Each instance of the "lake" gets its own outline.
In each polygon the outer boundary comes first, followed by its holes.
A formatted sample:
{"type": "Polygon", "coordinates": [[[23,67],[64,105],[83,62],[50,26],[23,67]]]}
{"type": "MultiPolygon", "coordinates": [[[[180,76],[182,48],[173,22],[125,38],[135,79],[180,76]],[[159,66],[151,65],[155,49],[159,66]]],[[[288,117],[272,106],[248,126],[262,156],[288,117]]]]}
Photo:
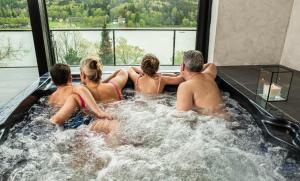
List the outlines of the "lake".
{"type": "MultiPolygon", "coordinates": [[[[120,44],[120,40],[125,39],[128,47],[138,47],[142,53],[154,53],[160,60],[162,65],[168,65],[172,64],[174,30],[166,31],[167,30],[159,31],[143,30],[141,31],[132,29],[134,30],[115,30],[115,39],[116,47],[120,44]]],[[[6,32],[0,32],[0,55],[6,53],[9,48],[10,52],[10,55],[4,58],[0,59],[0,66],[4,67],[27,66],[36,66],[36,59],[32,33],[31,31],[10,31],[6,32]]],[[[101,31],[71,31],[53,30],[53,37],[56,53],[56,57],[59,62],[64,62],[64,58],[69,48],[73,48],[78,52],[78,56],[81,57],[97,54],[98,53],[101,41],[101,31]]],[[[195,49],[196,31],[182,31],[176,30],[175,37],[175,52],[186,51],[186,50],[195,49]]],[[[111,30],[109,34],[111,43],[113,44],[113,34],[111,30]]],[[[117,63],[121,62],[119,59],[120,55],[116,51],[117,63]]]]}

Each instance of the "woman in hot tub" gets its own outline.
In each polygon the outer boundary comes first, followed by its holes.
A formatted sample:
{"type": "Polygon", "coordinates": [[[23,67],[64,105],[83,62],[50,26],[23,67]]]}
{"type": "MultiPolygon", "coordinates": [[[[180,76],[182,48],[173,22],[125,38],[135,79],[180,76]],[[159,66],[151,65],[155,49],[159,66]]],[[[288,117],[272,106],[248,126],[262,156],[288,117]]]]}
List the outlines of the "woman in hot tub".
{"type": "Polygon", "coordinates": [[[184,81],[184,80],[181,75],[171,74],[163,74],[157,73],[158,71],[160,62],[156,56],[152,54],[146,54],[143,58],[141,63],[141,67],[139,68],[135,67],[131,67],[128,71],[130,79],[134,82],[135,89],[137,92],[151,94],[158,94],[163,92],[165,86],[168,85],[177,85],[184,81]]]}

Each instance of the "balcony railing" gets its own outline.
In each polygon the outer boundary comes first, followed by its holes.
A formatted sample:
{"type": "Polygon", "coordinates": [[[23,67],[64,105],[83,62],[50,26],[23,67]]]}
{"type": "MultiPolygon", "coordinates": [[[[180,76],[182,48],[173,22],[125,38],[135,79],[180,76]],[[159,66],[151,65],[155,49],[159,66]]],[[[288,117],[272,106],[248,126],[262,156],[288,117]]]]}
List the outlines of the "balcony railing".
{"type": "Polygon", "coordinates": [[[91,29],[50,29],[52,38],[56,61],[57,62],[66,62],[72,65],[80,63],[78,61],[83,57],[96,54],[100,56],[104,64],[109,65],[132,65],[139,64],[142,56],[146,53],[153,53],[160,59],[161,65],[168,66],[179,64],[178,61],[183,52],[190,49],[195,49],[196,33],[196,29],[186,28],[145,28],[147,29],[128,28],[110,29],[95,28],[91,29]]]}
{"type": "MultiPolygon", "coordinates": [[[[82,58],[89,55],[95,55],[100,56],[104,64],[109,65],[131,65],[140,64],[142,56],[146,53],[153,53],[160,59],[161,65],[166,66],[178,65],[184,50],[195,49],[196,29],[192,28],[147,28],[143,29],[131,28],[122,28],[118,29],[106,28],[108,29],[97,28],[89,29],[51,29],[50,32],[55,60],[57,62],[70,63],[68,64],[77,66],[82,58]]],[[[18,30],[0,30],[1,39],[0,46],[2,52],[6,52],[4,49],[10,50],[10,55],[0,60],[0,67],[37,67],[34,46],[31,30],[18,30]]]]}

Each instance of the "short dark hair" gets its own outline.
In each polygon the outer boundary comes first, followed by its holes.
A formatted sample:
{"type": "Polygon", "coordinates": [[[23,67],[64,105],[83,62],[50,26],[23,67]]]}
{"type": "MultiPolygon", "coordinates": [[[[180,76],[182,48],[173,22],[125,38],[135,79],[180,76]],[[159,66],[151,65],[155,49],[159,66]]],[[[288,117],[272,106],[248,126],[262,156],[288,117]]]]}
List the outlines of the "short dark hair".
{"type": "Polygon", "coordinates": [[[150,54],[146,54],[143,58],[141,64],[141,68],[145,74],[146,74],[151,77],[155,75],[159,68],[159,65],[160,63],[158,59],[155,55],[148,53],[150,54]]]}
{"type": "Polygon", "coordinates": [[[194,72],[201,72],[203,68],[204,60],[204,58],[201,52],[197,50],[190,50],[185,52],[184,51],[183,59],[183,63],[185,64],[189,71],[194,72]]]}
{"type": "Polygon", "coordinates": [[[57,64],[56,64],[51,68],[50,73],[53,83],[58,86],[62,85],[66,85],[68,82],[71,75],[71,71],[69,66],[66,64],[59,63],[57,64]]]}

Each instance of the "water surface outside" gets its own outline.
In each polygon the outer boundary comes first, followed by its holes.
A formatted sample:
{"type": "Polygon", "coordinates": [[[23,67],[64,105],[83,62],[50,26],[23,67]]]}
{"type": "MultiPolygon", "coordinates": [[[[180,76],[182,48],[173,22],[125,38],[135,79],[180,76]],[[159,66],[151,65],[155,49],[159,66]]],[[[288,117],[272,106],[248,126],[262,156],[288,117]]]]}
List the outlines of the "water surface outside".
{"type": "MultiPolygon", "coordinates": [[[[173,56],[173,41],[174,31],[138,31],[140,30],[124,31],[116,30],[115,32],[116,60],[117,64],[139,64],[142,56],[146,53],[154,53],[160,60],[162,65],[171,65],[173,56]],[[124,56],[128,59],[128,62],[121,61],[124,56]],[[123,55],[123,51],[128,54],[127,55],[123,55]],[[125,44],[121,40],[125,40],[125,44]]],[[[79,62],[84,57],[90,55],[99,55],[100,46],[102,37],[101,36],[101,31],[65,31],[61,30],[57,31],[53,31],[54,48],[56,53],[56,60],[59,62],[66,62],[66,57],[73,59],[71,62],[79,62]],[[73,51],[70,52],[71,48],[73,51]]],[[[2,58],[0,57],[0,67],[36,66],[37,65],[34,45],[31,31],[10,31],[6,32],[0,32],[0,48],[3,53],[10,51],[9,55],[2,58]]],[[[177,30],[175,37],[175,56],[181,56],[183,51],[195,49],[196,31],[181,31],[177,30]]],[[[113,36],[111,30],[109,33],[109,37],[111,44],[111,49],[113,52],[113,36]]]]}
{"type": "MultiPolygon", "coordinates": [[[[138,94],[116,104],[105,105],[105,110],[109,112],[120,121],[120,134],[124,144],[117,146],[108,145],[104,142],[107,136],[89,131],[88,126],[82,126],[77,129],[61,131],[49,123],[49,118],[52,111],[45,103],[45,99],[33,106],[26,119],[15,127],[7,140],[0,148],[0,174],[3,180],[133,180],[226,180],[230,181],[285,180],[296,180],[300,178],[298,165],[291,159],[292,166],[285,170],[282,166],[287,154],[287,150],[273,145],[264,141],[261,132],[250,115],[225,93],[224,97],[226,104],[226,112],[232,116],[230,121],[209,116],[200,115],[194,112],[179,113],[174,111],[176,98],[174,92],[153,97],[138,94]],[[287,172],[290,177],[283,177],[287,172]]],[[[133,95],[133,90],[126,90],[127,95],[133,95]]]]}
{"type": "Polygon", "coordinates": [[[37,66],[36,59],[35,49],[33,41],[33,36],[31,31],[23,31],[11,32],[13,31],[5,32],[0,32],[0,67],[10,67],[31,66],[37,66]]]}

